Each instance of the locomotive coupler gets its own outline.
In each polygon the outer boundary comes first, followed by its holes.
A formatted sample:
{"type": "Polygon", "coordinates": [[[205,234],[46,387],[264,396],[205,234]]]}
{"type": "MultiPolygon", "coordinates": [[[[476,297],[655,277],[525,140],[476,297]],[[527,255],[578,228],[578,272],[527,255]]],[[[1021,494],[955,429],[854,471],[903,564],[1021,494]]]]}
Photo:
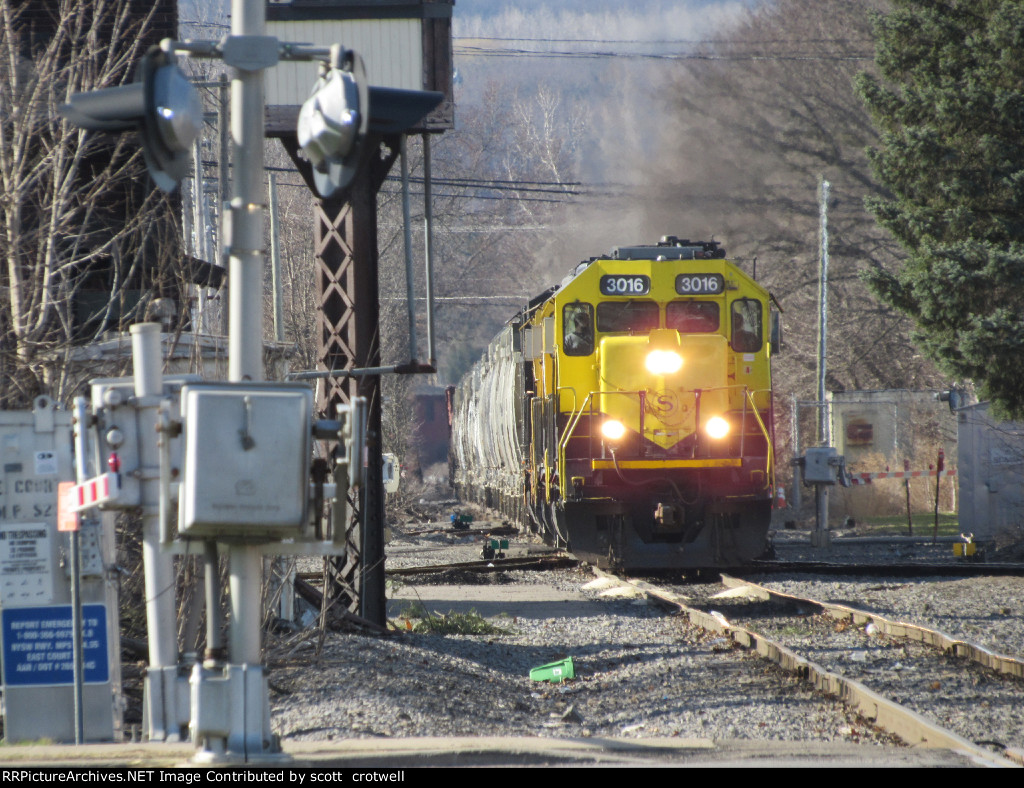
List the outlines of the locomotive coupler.
{"type": "Polygon", "coordinates": [[[658,526],[668,529],[675,529],[682,525],[684,519],[682,510],[676,506],[659,502],[655,508],[654,519],[658,526]]]}

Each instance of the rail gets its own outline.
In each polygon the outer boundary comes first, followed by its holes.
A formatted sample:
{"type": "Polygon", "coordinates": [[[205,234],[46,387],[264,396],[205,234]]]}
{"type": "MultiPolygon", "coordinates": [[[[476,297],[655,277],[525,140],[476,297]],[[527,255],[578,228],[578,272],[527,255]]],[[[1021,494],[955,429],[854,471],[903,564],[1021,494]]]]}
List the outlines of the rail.
{"type": "MultiPolygon", "coordinates": [[[[841,604],[782,593],[758,584],[723,574],[720,581],[729,589],[742,588],[761,599],[816,606],[834,620],[848,620],[857,625],[872,624],[881,632],[890,637],[899,637],[925,644],[956,657],[962,657],[997,673],[1024,679],[1024,660],[995,653],[979,645],[923,626],[888,618],[876,613],[841,604]]],[[[1024,766],[1024,752],[1019,755],[1024,766]]]]}
{"type": "MultiPolygon", "coordinates": [[[[755,631],[732,623],[716,610],[707,612],[689,606],[686,599],[671,591],[640,580],[616,578],[600,570],[593,569],[595,576],[609,578],[634,587],[645,593],[649,599],[659,601],[677,610],[691,624],[729,639],[736,645],[773,662],[819,690],[838,699],[873,724],[898,736],[911,747],[942,747],[967,754],[986,766],[1007,765],[1003,758],[929,720],[906,707],[872,690],[860,682],[829,671],[778,642],[755,631]]],[[[1019,763],[1020,754],[1015,751],[1003,753],[1011,760],[1019,763]]]]}

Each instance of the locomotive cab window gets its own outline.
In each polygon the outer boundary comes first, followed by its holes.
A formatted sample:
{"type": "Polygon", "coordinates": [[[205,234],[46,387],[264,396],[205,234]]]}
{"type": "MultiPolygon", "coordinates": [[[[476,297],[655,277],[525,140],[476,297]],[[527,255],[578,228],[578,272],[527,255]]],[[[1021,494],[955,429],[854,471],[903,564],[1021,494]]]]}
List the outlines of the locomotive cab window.
{"type": "Polygon", "coordinates": [[[575,356],[583,356],[592,355],[594,348],[594,325],[593,308],[591,304],[582,302],[576,302],[565,305],[563,309],[563,350],[566,355],[575,356]]]}
{"type": "Polygon", "coordinates": [[[666,327],[674,329],[684,333],[712,333],[718,331],[720,323],[719,303],[708,301],[676,301],[666,304],[666,327]]]}
{"type": "Polygon", "coordinates": [[[657,302],[642,300],[600,302],[597,307],[597,331],[605,333],[628,333],[632,334],[645,333],[659,327],[659,308],[657,302]]]}
{"type": "Polygon", "coordinates": [[[760,301],[753,299],[736,299],[731,306],[731,344],[734,351],[747,353],[759,351],[763,345],[762,326],[762,305],[760,301]]]}

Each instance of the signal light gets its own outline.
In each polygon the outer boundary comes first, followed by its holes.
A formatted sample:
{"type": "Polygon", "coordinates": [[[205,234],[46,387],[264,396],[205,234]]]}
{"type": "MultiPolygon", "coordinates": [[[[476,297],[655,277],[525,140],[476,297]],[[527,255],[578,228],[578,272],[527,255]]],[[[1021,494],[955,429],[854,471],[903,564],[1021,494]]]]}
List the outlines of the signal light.
{"type": "Polygon", "coordinates": [[[150,175],[161,190],[171,193],[176,187],[178,182],[190,172],[192,164],[191,152],[193,143],[202,131],[202,104],[198,93],[177,66],[174,54],[153,47],[141,59],[133,84],[75,94],[58,111],[72,123],[87,130],[114,132],[137,130],[140,134],[144,155],[150,175]]]}
{"type": "Polygon", "coordinates": [[[336,65],[318,80],[310,96],[300,109],[297,130],[298,142],[313,166],[314,183],[321,197],[329,197],[349,184],[354,176],[360,160],[360,155],[369,124],[369,107],[368,88],[362,58],[356,52],[340,52],[331,59],[336,65]]]}

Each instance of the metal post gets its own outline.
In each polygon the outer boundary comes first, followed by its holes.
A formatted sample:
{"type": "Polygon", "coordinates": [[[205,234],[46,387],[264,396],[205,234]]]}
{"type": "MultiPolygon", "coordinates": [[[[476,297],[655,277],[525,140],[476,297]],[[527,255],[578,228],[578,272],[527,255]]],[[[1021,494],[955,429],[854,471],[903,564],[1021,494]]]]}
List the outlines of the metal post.
{"type": "MultiPolygon", "coordinates": [[[[262,283],[263,269],[263,214],[264,114],[263,73],[261,69],[250,71],[236,68],[232,77],[231,94],[231,124],[232,157],[235,164],[232,185],[230,233],[224,238],[229,251],[229,381],[263,381],[262,283]]],[[[231,620],[229,638],[229,659],[234,664],[260,663],[262,557],[257,546],[242,545],[229,548],[231,620]]],[[[263,0],[232,0],[232,36],[263,36],[265,32],[265,10],[263,0]]]]}
{"type": "MultiPolygon", "coordinates": [[[[209,260],[207,248],[207,223],[201,153],[201,136],[194,142],[193,158],[193,254],[195,258],[205,261],[209,260]]],[[[202,285],[194,285],[197,295],[196,315],[197,313],[195,332],[200,334],[206,332],[209,319],[207,307],[207,298],[206,287],[202,285]]]]}
{"type": "MultiPolygon", "coordinates": [[[[322,300],[321,319],[321,363],[327,370],[362,369],[376,372],[355,377],[333,376],[324,380],[320,410],[333,418],[337,404],[351,402],[355,396],[365,397],[369,405],[365,461],[367,478],[351,511],[346,557],[330,560],[331,594],[364,617],[384,625],[386,617],[384,550],[384,493],[381,485],[380,402],[380,367],[378,268],[376,195],[382,182],[397,157],[398,141],[387,145],[388,156],[382,157],[381,138],[371,138],[364,149],[364,159],[345,198],[333,197],[318,203],[316,239],[319,286],[322,300]],[[363,573],[373,574],[368,580],[363,573]]],[[[341,505],[335,509],[334,529],[340,527],[345,509],[341,505]]]]}
{"type": "MultiPolygon", "coordinates": [[[[830,183],[822,178],[820,192],[819,316],[818,335],[818,367],[817,372],[819,412],[818,437],[819,445],[824,446],[830,445],[830,434],[828,412],[828,405],[826,399],[828,269],[829,260],[828,247],[827,205],[829,196],[830,183]]],[[[824,535],[828,528],[829,492],[823,485],[816,485],[816,527],[817,545],[826,546],[828,542],[824,535]]]]}
{"type": "MultiPolygon", "coordinates": [[[[276,173],[270,172],[268,176],[269,217],[270,229],[272,293],[274,334],[276,342],[283,342],[285,338],[283,308],[283,291],[280,252],[276,173]]],[[[294,561],[292,561],[281,582],[280,611],[281,618],[288,621],[294,621],[294,584],[295,578],[294,561]]]]}
{"type": "Polygon", "coordinates": [[[220,591],[218,554],[216,542],[212,540],[204,540],[203,545],[204,589],[206,613],[206,646],[205,659],[220,662],[225,657],[221,635],[220,591]]]}
{"type": "Polygon", "coordinates": [[[274,327],[275,341],[284,342],[283,292],[282,283],[278,219],[276,174],[271,172],[268,176],[269,180],[269,207],[272,283],[274,327]]]}
{"type": "MultiPolygon", "coordinates": [[[[799,403],[795,394],[792,397],[792,429],[793,457],[801,457],[801,433],[799,419],[799,403]]],[[[802,477],[801,468],[797,463],[793,468],[793,481],[790,504],[793,508],[797,518],[800,519],[800,510],[802,503],[802,477]]]]}
{"type": "Polygon", "coordinates": [[[177,651],[174,557],[161,551],[160,496],[160,450],[155,438],[159,421],[159,401],[163,392],[162,359],[160,325],[155,323],[142,323],[131,326],[135,396],[141,401],[138,411],[139,451],[139,465],[144,475],[140,485],[143,514],[143,553],[147,615],[147,633],[149,645],[149,668],[147,672],[147,692],[149,735],[150,740],[178,741],[181,736],[176,705],[177,651]]]}
{"type": "Polygon", "coordinates": [[[403,134],[400,139],[400,165],[402,189],[403,228],[407,294],[407,307],[409,327],[409,361],[417,361],[417,343],[415,321],[414,283],[413,279],[412,256],[411,215],[410,203],[408,159],[407,152],[407,137],[403,134]]]}
{"type": "Polygon", "coordinates": [[[910,478],[909,474],[910,468],[910,461],[904,458],[903,463],[904,473],[906,474],[904,482],[905,488],[906,509],[908,526],[908,536],[913,536],[913,528],[911,507],[910,486],[910,478]]]}
{"type": "MultiPolygon", "coordinates": [[[[84,652],[82,634],[81,565],[80,533],[81,515],[76,515],[80,523],[70,535],[71,559],[71,591],[73,646],[73,698],[75,745],[84,743],[84,707],[83,694],[84,672],[84,652]]],[[[87,480],[86,466],[87,447],[86,434],[87,412],[87,401],[83,396],[74,399],[75,423],[76,480],[80,484],[87,480]]]]}
{"type": "MultiPolygon", "coordinates": [[[[218,191],[219,199],[218,214],[223,228],[225,212],[229,210],[230,196],[229,93],[228,76],[222,72],[219,79],[218,102],[219,151],[218,171],[219,175],[218,191]]],[[[229,327],[229,311],[227,300],[230,289],[230,282],[222,287],[220,303],[220,334],[227,334],[229,327]]],[[[227,244],[223,231],[219,236],[218,265],[222,265],[227,249],[227,244]]]]}
{"type": "Polygon", "coordinates": [[[424,133],[422,137],[424,160],[424,234],[425,256],[425,280],[427,307],[427,315],[426,328],[429,365],[436,368],[436,355],[434,330],[433,251],[432,231],[433,227],[432,208],[432,188],[431,183],[432,175],[430,134],[424,133]]]}
{"type": "MultiPolygon", "coordinates": [[[[228,63],[234,70],[231,87],[231,146],[234,165],[230,205],[230,220],[225,223],[224,241],[229,257],[229,382],[263,381],[262,301],[264,191],[263,187],[264,125],[263,69],[273,58],[260,47],[277,46],[264,36],[265,12],[263,0],[232,0],[232,38],[241,38],[246,44],[236,48],[228,63]]],[[[261,664],[261,640],[263,559],[258,545],[228,544],[230,623],[228,637],[227,664],[218,663],[219,643],[213,628],[217,592],[209,578],[216,577],[216,551],[208,544],[204,549],[208,581],[210,661],[192,671],[192,723],[198,746],[196,762],[214,762],[271,757],[269,748],[273,748],[266,681],[261,664]]]]}
{"type": "Polygon", "coordinates": [[[827,326],[828,268],[829,264],[828,243],[827,208],[830,186],[828,180],[822,180],[820,194],[820,239],[819,262],[819,313],[818,334],[817,397],[820,407],[818,438],[820,445],[828,445],[829,435],[826,401],[827,326]]]}

